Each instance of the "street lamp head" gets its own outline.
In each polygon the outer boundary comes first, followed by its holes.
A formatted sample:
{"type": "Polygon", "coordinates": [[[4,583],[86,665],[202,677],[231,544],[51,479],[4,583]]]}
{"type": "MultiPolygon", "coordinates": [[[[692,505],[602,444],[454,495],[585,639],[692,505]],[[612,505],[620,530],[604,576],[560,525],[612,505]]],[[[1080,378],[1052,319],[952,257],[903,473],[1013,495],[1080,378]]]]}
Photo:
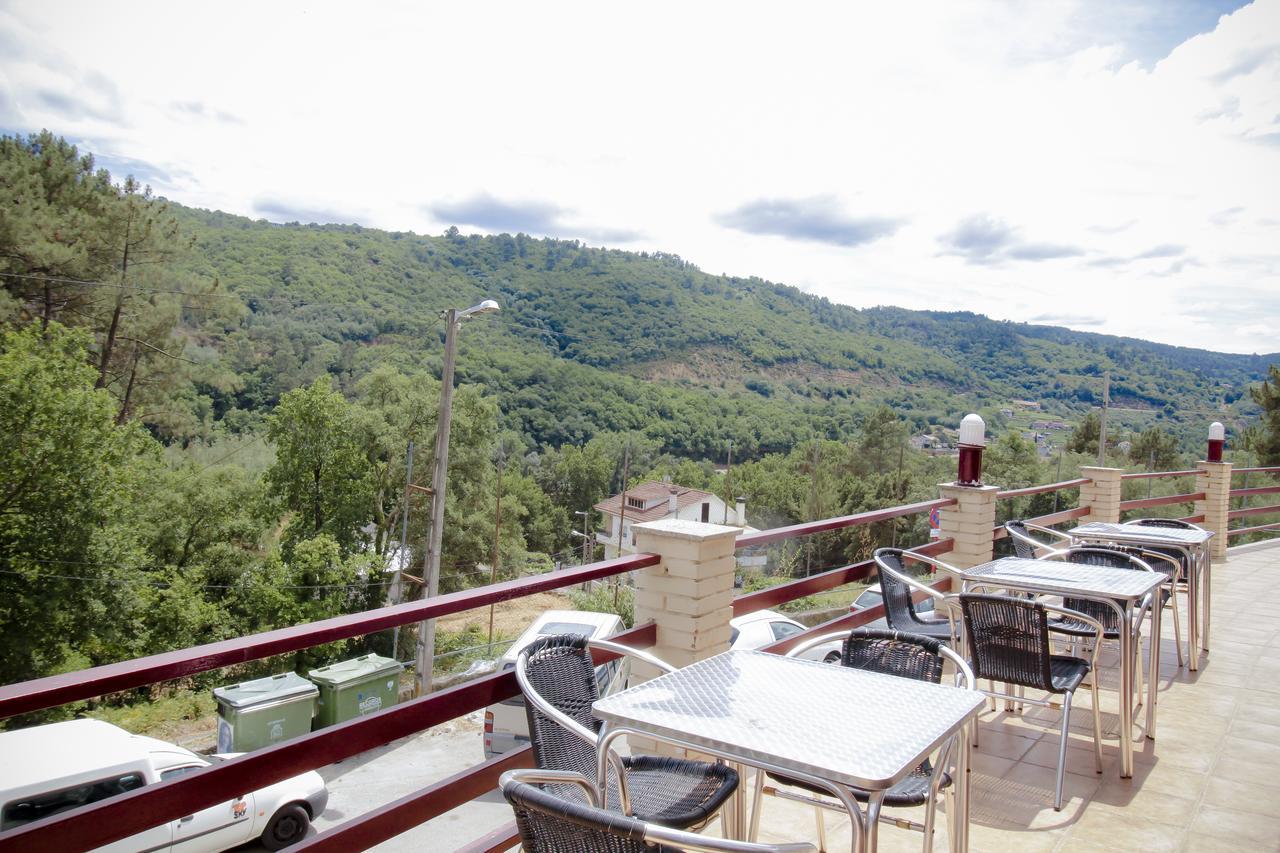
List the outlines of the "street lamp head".
{"type": "Polygon", "coordinates": [[[489,299],[483,301],[479,304],[458,312],[457,319],[460,320],[476,315],[496,312],[500,310],[499,304],[495,300],[489,299]]]}

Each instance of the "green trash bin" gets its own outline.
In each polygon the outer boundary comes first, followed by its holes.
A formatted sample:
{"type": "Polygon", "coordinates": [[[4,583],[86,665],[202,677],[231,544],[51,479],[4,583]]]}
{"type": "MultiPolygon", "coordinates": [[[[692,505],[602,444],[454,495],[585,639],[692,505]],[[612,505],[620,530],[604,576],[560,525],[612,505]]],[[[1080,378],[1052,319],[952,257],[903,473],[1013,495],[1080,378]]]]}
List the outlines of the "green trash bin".
{"type": "Polygon", "coordinates": [[[349,720],[396,705],[398,701],[400,675],[403,669],[403,665],[391,658],[370,654],[310,671],[308,675],[319,689],[318,709],[314,724],[316,729],[349,720]]]}
{"type": "Polygon", "coordinates": [[[246,752],[309,733],[319,691],[315,685],[295,673],[290,672],[213,689],[219,716],[217,747],[219,752],[246,752]]]}

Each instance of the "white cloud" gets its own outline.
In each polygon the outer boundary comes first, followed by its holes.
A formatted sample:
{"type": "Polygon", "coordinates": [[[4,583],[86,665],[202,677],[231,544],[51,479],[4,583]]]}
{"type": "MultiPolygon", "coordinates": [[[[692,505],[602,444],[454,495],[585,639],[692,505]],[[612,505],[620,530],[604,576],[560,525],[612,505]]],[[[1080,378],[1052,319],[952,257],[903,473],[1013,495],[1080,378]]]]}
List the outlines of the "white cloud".
{"type": "Polygon", "coordinates": [[[401,4],[368,8],[334,3],[88,4],[26,0],[0,12],[0,45],[21,45],[0,66],[0,129],[31,130],[46,126],[118,161],[147,165],[160,192],[187,203],[257,216],[264,210],[355,219],[369,226],[440,232],[450,212],[544,213],[562,234],[676,253],[709,271],[770,277],[849,304],[973,310],[1012,320],[1054,315],[1101,331],[1231,351],[1276,351],[1280,316],[1214,316],[1211,298],[1190,318],[1175,302],[1223,289],[1273,306],[1280,244],[1280,0],[1261,0],[1220,20],[1156,2],[798,6],[770,4],[401,4]],[[1009,232],[996,263],[975,264],[940,239],[980,214],[1009,232]],[[813,199],[823,200],[822,222],[885,224],[874,240],[812,240],[813,199]],[[785,205],[787,229],[725,227],[725,213],[756,209],[762,200],[785,205]]]}

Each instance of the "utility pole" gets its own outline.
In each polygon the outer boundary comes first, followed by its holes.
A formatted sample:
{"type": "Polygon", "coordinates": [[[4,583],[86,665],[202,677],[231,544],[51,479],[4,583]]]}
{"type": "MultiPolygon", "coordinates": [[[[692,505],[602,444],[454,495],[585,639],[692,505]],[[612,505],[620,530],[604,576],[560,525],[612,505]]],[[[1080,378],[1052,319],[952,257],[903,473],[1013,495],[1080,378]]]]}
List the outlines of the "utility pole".
{"type": "MultiPolygon", "coordinates": [[[[440,411],[438,419],[432,487],[432,516],[424,572],[427,588],[425,596],[429,599],[438,596],[441,548],[446,498],[446,488],[454,374],[456,359],[457,336],[461,320],[474,315],[500,310],[498,304],[492,300],[487,300],[463,311],[451,308],[444,312],[446,324],[445,348],[441,382],[440,411]]],[[[415,670],[415,695],[421,696],[431,691],[435,645],[435,619],[420,621],[415,670]]]]}
{"type": "MultiPolygon", "coordinates": [[[[406,480],[402,503],[402,512],[401,535],[398,545],[395,570],[391,590],[391,605],[401,604],[403,583],[401,568],[408,556],[407,532],[409,517],[410,498],[412,487],[414,443],[411,439],[408,443],[406,467],[406,480]]],[[[400,629],[398,625],[393,628],[392,657],[399,661],[398,648],[399,633],[400,629]]]]}
{"type": "MultiPolygon", "coordinates": [[[[732,481],[733,441],[729,439],[728,443],[726,477],[726,492],[724,500],[724,518],[722,523],[727,524],[727,516],[729,503],[733,498],[732,481]]],[[[738,523],[743,523],[743,519],[737,519],[738,523]]]]}
{"type": "Polygon", "coordinates": [[[1105,452],[1106,444],[1107,411],[1109,404],[1110,370],[1104,374],[1103,403],[1100,416],[1100,427],[1098,457],[1098,467],[1106,467],[1106,456],[1105,452]]]}
{"type": "MultiPolygon", "coordinates": [[[[629,441],[624,447],[623,478],[623,486],[619,533],[619,547],[618,556],[622,557],[622,547],[624,534],[622,522],[625,518],[626,496],[629,479],[629,441]]],[[[618,608],[620,577],[615,574],[613,588],[613,597],[614,611],[616,612],[618,608]]]]}
{"type": "MultiPolygon", "coordinates": [[[[502,480],[505,455],[502,441],[500,438],[497,471],[497,479],[495,503],[495,525],[493,555],[489,582],[491,587],[496,581],[500,557],[501,504],[502,490],[502,480]]],[[[494,606],[491,602],[489,609],[488,642],[491,651],[493,640],[494,606]]]]}

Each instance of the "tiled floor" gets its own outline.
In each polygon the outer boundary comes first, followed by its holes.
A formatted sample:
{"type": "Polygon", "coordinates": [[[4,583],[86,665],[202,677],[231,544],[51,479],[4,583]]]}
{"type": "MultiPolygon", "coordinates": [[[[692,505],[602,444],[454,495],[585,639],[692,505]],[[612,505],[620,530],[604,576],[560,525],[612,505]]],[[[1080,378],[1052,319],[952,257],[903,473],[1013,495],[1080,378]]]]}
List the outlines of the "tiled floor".
{"type": "MultiPolygon", "coordinates": [[[[1052,810],[1060,710],[1031,707],[1021,715],[988,710],[981,718],[980,747],[972,755],[971,851],[1228,851],[1280,849],[1280,547],[1233,550],[1226,561],[1214,565],[1211,654],[1202,656],[1198,673],[1176,667],[1171,618],[1165,613],[1156,741],[1135,730],[1135,772],[1132,779],[1119,778],[1115,684],[1119,681],[1104,654],[1103,691],[1104,773],[1094,771],[1088,691],[1082,691],[1073,710],[1063,811],[1052,810]]],[[[815,840],[813,810],[805,806],[768,797],[764,803],[762,841],[815,840]]],[[[881,851],[920,851],[922,835],[882,823],[878,843],[881,851]]],[[[849,850],[848,819],[829,812],[826,819],[829,850],[849,850]]],[[[935,850],[947,850],[945,820],[940,817],[935,850]]],[[[922,821],[922,809],[912,809],[903,816],[922,821]]],[[[1136,719],[1145,725],[1145,708],[1136,719]]]]}

